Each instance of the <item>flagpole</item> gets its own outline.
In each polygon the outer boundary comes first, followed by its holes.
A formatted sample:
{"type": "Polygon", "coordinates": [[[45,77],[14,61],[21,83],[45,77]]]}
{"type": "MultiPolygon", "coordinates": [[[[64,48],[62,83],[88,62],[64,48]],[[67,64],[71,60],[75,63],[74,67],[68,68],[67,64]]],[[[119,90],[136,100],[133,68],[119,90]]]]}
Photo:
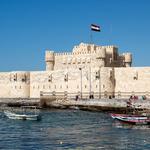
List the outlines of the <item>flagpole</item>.
{"type": "Polygon", "coordinates": [[[93,24],[91,24],[90,39],[90,43],[93,44],[93,40],[92,31],[100,32],[100,26],[93,24]]]}
{"type": "Polygon", "coordinates": [[[110,24],[110,37],[109,35],[110,41],[109,41],[111,45],[112,39],[112,24],[110,24]]]}
{"type": "Polygon", "coordinates": [[[90,44],[93,44],[93,39],[92,30],[90,30],[90,44]]]}

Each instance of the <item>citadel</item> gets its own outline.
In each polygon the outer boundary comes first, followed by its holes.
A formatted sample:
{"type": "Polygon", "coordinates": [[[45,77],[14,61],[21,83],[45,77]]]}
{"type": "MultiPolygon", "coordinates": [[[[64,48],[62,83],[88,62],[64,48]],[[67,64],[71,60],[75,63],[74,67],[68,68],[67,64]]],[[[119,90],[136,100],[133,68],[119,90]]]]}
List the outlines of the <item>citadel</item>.
{"type": "Polygon", "coordinates": [[[87,98],[91,95],[95,98],[127,98],[131,95],[143,96],[150,97],[150,67],[131,67],[132,63],[132,54],[127,52],[128,53],[119,54],[118,47],[114,46],[101,46],[90,44],[81,43],[73,48],[72,52],[68,53],[56,53],[50,50],[46,50],[45,55],[46,71],[23,71],[1,72],[0,75],[0,98],[40,98],[44,94],[52,93],[55,94],[64,93],[70,97],[74,97],[77,95],[82,98],[87,98]]]}

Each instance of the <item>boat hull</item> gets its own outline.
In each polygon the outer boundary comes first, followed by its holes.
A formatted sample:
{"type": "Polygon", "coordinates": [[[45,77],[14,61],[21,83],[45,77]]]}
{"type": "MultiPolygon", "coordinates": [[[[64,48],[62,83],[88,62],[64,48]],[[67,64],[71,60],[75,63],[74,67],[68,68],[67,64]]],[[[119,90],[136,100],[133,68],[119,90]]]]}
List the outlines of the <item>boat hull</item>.
{"type": "Polygon", "coordinates": [[[122,122],[128,123],[131,124],[138,124],[138,125],[142,124],[143,125],[150,124],[150,118],[147,116],[134,115],[124,114],[111,114],[111,117],[114,119],[116,119],[122,122]]]}
{"type": "Polygon", "coordinates": [[[40,120],[41,118],[41,116],[39,115],[30,115],[22,114],[18,114],[8,111],[6,111],[4,112],[6,116],[10,119],[14,119],[23,120],[40,120]]]}
{"type": "Polygon", "coordinates": [[[134,118],[130,117],[116,117],[117,120],[127,123],[131,124],[140,125],[149,125],[150,123],[150,119],[146,118],[147,119],[143,118],[138,118],[132,117],[134,118]]]}

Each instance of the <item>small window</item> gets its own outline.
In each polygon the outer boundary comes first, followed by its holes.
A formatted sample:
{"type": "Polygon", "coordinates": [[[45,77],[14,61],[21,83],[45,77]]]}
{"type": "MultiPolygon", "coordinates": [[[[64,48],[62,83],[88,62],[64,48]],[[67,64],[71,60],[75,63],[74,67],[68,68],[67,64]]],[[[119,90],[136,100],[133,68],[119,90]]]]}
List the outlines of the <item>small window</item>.
{"type": "Polygon", "coordinates": [[[25,82],[25,79],[23,77],[22,82],[25,82]]]}
{"type": "Polygon", "coordinates": [[[96,79],[97,81],[100,77],[100,76],[99,72],[96,72],[95,80],[96,79]]]}
{"type": "Polygon", "coordinates": [[[66,74],[64,78],[65,83],[67,80],[68,82],[68,74],[66,74]]]}
{"type": "Polygon", "coordinates": [[[48,77],[48,82],[52,82],[52,75],[51,75],[49,76],[48,77]]]}

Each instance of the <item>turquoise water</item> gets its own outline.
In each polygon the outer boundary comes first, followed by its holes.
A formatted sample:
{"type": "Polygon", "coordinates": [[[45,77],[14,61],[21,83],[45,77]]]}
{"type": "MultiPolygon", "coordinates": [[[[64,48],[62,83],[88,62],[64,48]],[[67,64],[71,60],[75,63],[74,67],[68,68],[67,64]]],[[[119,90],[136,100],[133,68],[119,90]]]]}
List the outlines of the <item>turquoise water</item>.
{"type": "Polygon", "coordinates": [[[108,113],[95,112],[91,112],[78,110],[59,110],[45,110],[41,112],[42,116],[42,121],[31,121],[13,120],[7,119],[1,111],[0,116],[0,149],[13,150],[34,150],[38,149],[43,150],[54,150],[73,149],[94,150],[92,149],[113,150],[150,150],[150,126],[134,126],[124,125],[111,119],[108,113]]]}

